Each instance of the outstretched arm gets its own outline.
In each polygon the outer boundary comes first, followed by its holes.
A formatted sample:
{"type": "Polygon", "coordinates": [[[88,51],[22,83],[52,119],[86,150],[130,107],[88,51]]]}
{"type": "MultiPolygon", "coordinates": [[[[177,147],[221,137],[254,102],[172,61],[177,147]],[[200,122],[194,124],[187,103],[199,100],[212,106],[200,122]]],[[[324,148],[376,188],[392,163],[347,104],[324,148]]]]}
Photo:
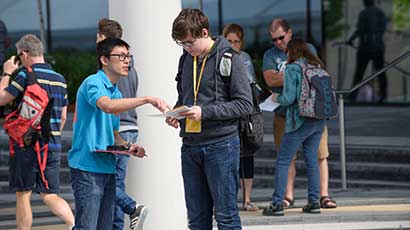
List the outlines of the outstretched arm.
{"type": "Polygon", "coordinates": [[[97,101],[97,107],[101,109],[103,111],[107,113],[120,113],[140,106],[146,104],[150,104],[152,105],[162,112],[163,112],[169,109],[170,107],[166,102],[158,98],[153,97],[149,96],[133,98],[110,99],[108,96],[101,96],[97,101]]]}

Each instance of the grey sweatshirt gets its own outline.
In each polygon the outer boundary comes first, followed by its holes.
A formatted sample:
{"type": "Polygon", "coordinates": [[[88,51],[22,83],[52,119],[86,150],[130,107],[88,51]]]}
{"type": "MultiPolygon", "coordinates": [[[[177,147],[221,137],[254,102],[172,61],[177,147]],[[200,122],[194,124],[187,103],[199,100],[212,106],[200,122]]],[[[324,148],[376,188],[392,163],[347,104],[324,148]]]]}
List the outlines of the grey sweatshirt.
{"type": "MultiPolygon", "coordinates": [[[[123,96],[123,98],[133,98],[137,96],[138,81],[138,77],[135,69],[132,64],[131,66],[128,77],[121,78],[117,83],[119,89],[123,96]]],[[[137,114],[135,110],[136,109],[132,109],[127,111],[120,114],[120,126],[119,131],[122,132],[132,130],[138,130],[137,123],[137,114]]]]}

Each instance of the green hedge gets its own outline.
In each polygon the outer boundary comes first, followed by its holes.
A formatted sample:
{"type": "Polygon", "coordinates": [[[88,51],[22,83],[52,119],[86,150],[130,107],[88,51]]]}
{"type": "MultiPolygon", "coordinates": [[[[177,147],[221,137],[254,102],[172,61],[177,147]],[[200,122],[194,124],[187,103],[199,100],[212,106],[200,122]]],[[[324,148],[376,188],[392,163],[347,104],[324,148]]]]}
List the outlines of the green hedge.
{"type": "Polygon", "coordinates": [[[74,49],[59,49],[49,53],[46,58],[48,63],[52,64],[55,71],[61,74],[65,77],[67,84],[67,89],[70,103],[74,103],[76,100],[76,93],[78,88],[84,79],[91,74],[95,73],[97,69],[97,63],[95,55],[95,52],[85,52],[74,49]]]}

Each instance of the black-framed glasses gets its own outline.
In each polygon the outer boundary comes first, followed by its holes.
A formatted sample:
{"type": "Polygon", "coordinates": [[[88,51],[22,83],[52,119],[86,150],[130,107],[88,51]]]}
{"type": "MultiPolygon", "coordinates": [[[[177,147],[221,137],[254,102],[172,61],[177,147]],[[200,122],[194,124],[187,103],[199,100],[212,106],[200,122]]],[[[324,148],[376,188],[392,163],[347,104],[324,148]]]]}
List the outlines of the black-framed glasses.
{"type": "Polygon", "coordinates": [[[120,54],[111,54],[108,56],[118,56],[120,61],[125,61],[127,57],[128,60],[133,60],[133,55],[122,53],[120,54]]]}
{"type": "Polygon", "coordinates": [[[176,44],[183,47],[192,47],[194,43],[196,40],[196,38],[193,39],[189,41],[183,41],[175,40],[176,44]]]}
{"type": "Polygon", "coordinates": [[[272,38],[272,40],[274,43],[278,41],[279,39],[281,41],[285,38],[286,34],[275,38],[272,38]]]}
{"type": "Polygon", "coordinates": [[[229,40],[228,38],[228,41],[232,44],[241,43],[241,41],[239,40],[229,40]]]}

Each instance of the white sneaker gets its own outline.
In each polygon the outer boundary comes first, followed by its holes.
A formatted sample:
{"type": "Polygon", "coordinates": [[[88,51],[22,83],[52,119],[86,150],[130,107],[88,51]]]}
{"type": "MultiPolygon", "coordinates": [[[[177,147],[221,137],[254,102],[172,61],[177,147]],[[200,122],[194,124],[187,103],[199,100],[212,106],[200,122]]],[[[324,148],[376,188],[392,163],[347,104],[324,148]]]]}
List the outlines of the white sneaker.
{"type": "Polygon", "coordinates": [[[147,216],[148,212],[148,208],[142,205],[137,205],[137,206],[134,212],[129,216],[130,220],[130,229],[134,230],[143,230],[143,225],[147,216]]]}

